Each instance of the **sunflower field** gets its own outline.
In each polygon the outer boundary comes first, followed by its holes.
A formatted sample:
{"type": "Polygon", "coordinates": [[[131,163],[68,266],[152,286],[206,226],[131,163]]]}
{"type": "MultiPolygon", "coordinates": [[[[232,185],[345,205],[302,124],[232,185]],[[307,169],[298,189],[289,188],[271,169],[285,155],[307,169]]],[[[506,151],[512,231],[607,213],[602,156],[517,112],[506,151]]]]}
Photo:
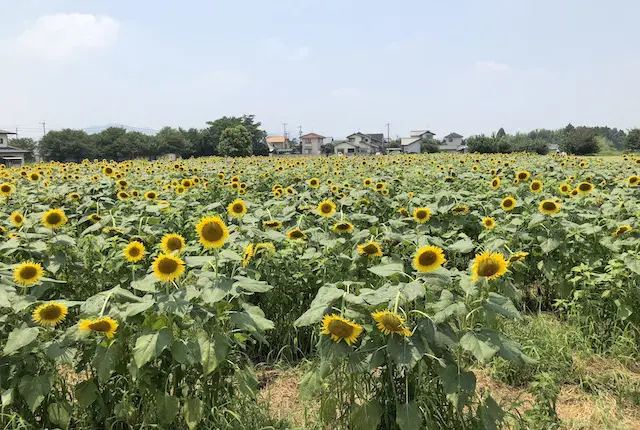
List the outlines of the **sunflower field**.
{"type": "MultiPolygon", "coordinates": [[[[608,159],[529,155],[427,154],[371,157],[202,158],[170,161],[47,163],[0,170],[0,383],[2,428],[121,429],[449,429],[558,428],[555,403],[559,381],[550,379],[542,349],[527,346],[529,316],[546,314],[572,327],[590,353],[617,354],[638,367],[640,334],[640,158],[631,156],[608,159]],[[273,416],[258,394],[263,384],[257,365],[305,363],[299,389],[309,403],[312,416],[304,425],[273,416]],[[537,391],[533,409],[517,414],[477,385],[476,368],[487,368],[506,379],[532,382],[537,391]]],[[[640,406],[640,389],[630,394],[640,406]]]]}

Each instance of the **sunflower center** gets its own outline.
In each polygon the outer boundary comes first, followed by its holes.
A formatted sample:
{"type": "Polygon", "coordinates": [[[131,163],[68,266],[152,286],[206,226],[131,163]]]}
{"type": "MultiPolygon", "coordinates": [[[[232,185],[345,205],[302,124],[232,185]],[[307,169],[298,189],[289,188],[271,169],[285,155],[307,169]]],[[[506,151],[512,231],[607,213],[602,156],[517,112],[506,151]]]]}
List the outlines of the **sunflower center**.
{"type": "Polygon", "coordinates": [[[32,279],[36,277],[38,272],[36,267],[30,266],[25,266],[27,267],[23,267],[20,271],[20,277],[23,279],[27,280],[32,279]]]}
{"type": "Polygon", "coordinates": [[[425,266],[429,266],[433,264],[437,261],[437,256],[435,252],[431,251],[426,251],[422,253],[421,253],[418,259],[418,261],[421,265],[425,266]]]}
{"type": "Polygon", "coordinates": [[[104,320],[100,320],[89,324],[88,328],[89,327],[92,331],[101,332],[107,332],[112,328],[110,323],[104,320]]]}
{"type": "Polygon", "coordinates": [[[555,203],[550,201],[546,201],[548,202],[543,202],[542,207],[545,210],[549,211],[553,211],[557,209],[557,207],[555,203]]]}
{"type": "Polygon", "coordinates": [[[531,187],[534,190],[538,190],[540,188],[540,184],[538,183],[533,183],[531,187]]]}
{"type": "Polygon", "coordinates": [[[490,277],[494,275],[499,272],[500,268],[500,263],[492,259],[488,259],[480,263],[478,269],[478,275],[485,277],[490,277]]]}
{"type": "Polygon", "coordinates": [[[132,257],[136,257],[140,255],[140,249],[137,247],[133,247],[129,249],[129,255],[132,257]]]}
{"type": "Polygon", "coordinates": [[[60,223],[62,219],[61,215],[58,213],[52,213],[48,215],[46,219],[49,224],[56,225],[60,223]]]}
{"type": "Polygon", "coordinates": [[[350,224],[342,223],[340,224],[337,225],[338,230],[348,230],[350,226],[348,225],[350,224]]]}
{"type": "Polygon", "coordinates": [[[32,174],[31,177],[32,180],[36,180],[40,177],[36,174],[32,174]]]}
{"type": "Polygon", "coordinates": [[[627,230],[628,232],[628,228],[625,226],[623,226],[618,228],[618,234],[622,234],[626,232],[627,230]]]}
{"type": "Polygon", "coordinates": [[[14,218],[16,222],[20,223],[21,221],[22,223],[22,217],[20,215],[16,215],[14,218]]]}
{"type": "Polygon", "coordinates": [[[156,197],[155,193],[148,193],[148,197],[152,199],[154,199],[156,197]]]}
{"type": "Polygon", "coordinates": [[[374,244],[368,244],[362,249],[368,254],[374,254],[378,252],[378,249],[376,245],[374,244]]]}
{"type": "Polygon", "coordinates": [[[416,216],[419,220],[420,219],[426,218],[427,214],[427,212],[423,210],[419,210],[416,212],[416,216]]]}
{"type": "Polygon", "coordinates": [[[591,185],[587,183],[584,183],[579,185],[579,189],[582,191],[590,191],[591,187],[591,185]]]}
{"type": "Polygon", "coordinates": [[[237,213],[241,213],[242,212],[244,208],[242,204],[238,203],[234,205],[233,206],[233,212],[237,213]]]}
{"type": "Polygon", "coordinates": [[[290,235],[291,235],[292,238],[296,238],[296,239],[304,237],[304,233],[302,231],[298,230],[293,230],[295,231],[292,231],[290,235]]]}
{"type": "Polygon", "coordinates": [[[348,338],[352,336],[354,328],[349,324],[343,321],[337,320],[332,320],[328,325],[329,331],[334,335],[342,339],[348,338]]]}
{"type": "Polygon", "coordinates": [[[62,314],[62,308],[57,305],[50,304],[45,307],[39,311],[40,318],[46,321],[49,320],[57,320],[62,314]]]}
{"type": "Polygon", "coordinates": [[[173,274],[177,269],[179,265],[178,262],[172,259],[168,258],[164,258],[159,261],[158,265],[158,269],[161,273],[166,274],[173,274]]]}
{"type": "Polygon", "coordinates": [[[170,238],[167,242],[167,248],[171,250],[171,251],[180,250],[182,247],[182,242],[177,238],[170,238]]]}
{"type": "Polygon", "coordinates": [[[519,173],[518,175],[518,179],[522,180],[526,179],[527,176],[526,173],[519,173]]]}
{"type": "Polygon", "coordinates": [[[636,184],[634,183],[638,182],[639,178],[634,176],[635,177],[631,177],[629,182],[632,184],[636,184]]]}
{"type": "Polygon", "coordinates": [[[223,231],[221,227],[216,223],[210,222],[205,225],[202,230],[202,237],[208,241],[214,242],[221,239],[223,235],[223,231]]]}
{"type": "Polygon", "coordinates": [[[329,204],[323,204],[321,207],[321,212],[325,213],[326,214],[330,213],[332,209],[332,206],[329,204]]]}
{"type": "Polygon", "coordinates": [[[498,186],[498,181],[494,180],[492,183],[492,184],[494,187],[498,186]]]}
{"type": "Polygon", "coordinates": [[[402,322],[398,316],[391,314],[385,314],[381,319],[381,323],[386,329],[390,331],[395,332],[401,331],[402,327],[402,322]]]}
{"type": "Polygon", "coordinates": [[[506,199],[508,200],[505,200],[503,204],[504,204],[505,207],[511,207],[513,205],[513,201],[510,199],[506,199]]]}
{"type": "Polygon", "coordinates": [[[11,191],[11,187],[8,185],[3,185],[1,189],[2,189],[3,192],[7,192],[11,191]]]}

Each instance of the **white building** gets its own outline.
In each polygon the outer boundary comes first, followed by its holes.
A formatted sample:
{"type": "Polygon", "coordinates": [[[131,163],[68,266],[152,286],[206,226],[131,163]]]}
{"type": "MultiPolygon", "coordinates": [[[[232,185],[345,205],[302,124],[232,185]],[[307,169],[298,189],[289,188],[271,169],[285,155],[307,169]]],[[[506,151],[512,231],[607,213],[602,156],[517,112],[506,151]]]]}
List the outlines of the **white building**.
{"type": "Polygon", "coordinates": [[[302,146],[301,154],[313,155],[317,155],[321,153],[325,137],[315,133],[308,133],[300,137],[302,146]]]}
{"type": "Polygon", "coordinates": [[[335,144],[335,154],[352,155],[361,154],[375,154],[382,151],[384,140],[383,134],[366,134],[358,132],[346,137],[348,141],[343,141],[335,144]]]}
{"type": "Polygon", "coordinates": [[[405,138],[401,138],[401,146],[404,153],[421,153],[421,143],[424,138],[432,138],[436,135],[428,130],[415,130],[410,132],[410,137],[405,138]]]}
{"type": "Polygon", "coordinates": [[[453,132],[448,135],[444,137],[444,140],[439,149],[444,152],[458,152],[463,151],[467,148],[464,144],[463,136],[453,132]]]}
{"type": "Polygon", "coordinates": [[[9,146],[9,135],[15,135],[16,133],[4,130],[0,130],[0,164],[3,164],[8,167],[17,165],[20,166],[24,163],[24,156],[28,151],[22,149],[9,146]]]}

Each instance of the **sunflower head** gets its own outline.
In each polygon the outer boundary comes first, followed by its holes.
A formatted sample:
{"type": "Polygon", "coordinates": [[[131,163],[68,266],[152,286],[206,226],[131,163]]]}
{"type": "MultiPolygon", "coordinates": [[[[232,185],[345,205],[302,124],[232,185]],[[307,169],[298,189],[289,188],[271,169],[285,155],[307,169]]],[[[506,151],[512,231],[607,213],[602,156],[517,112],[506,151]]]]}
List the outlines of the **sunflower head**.
{"type": "Polygon", "coordinates": [[[351,346],[357,339],[364,329],[361,326],[354,322],[346,319],[336,314],[331,315],[324,315],[322,322],[322,329],[321,334],[330,335],[332,341],[338,343],[343,340],[347,345],[351,346]]]}
{"type": "Polygon", "coordinates": [[[485,217],[484,219],[483,217],[482,223],[485,228],[490,230],[494,228],[495,226],[495,219],[491,217],[485,217]]]}
{"type": "Polygon", "coordinates": [[[383,334],[388,335],[397,334],[401,336],[411,336],[411,331],[406,328],[405,321],[403,317],[389,310],[383,310],[371,314],[372,318],[377,322],[377,327],[383,334]]]}
{"type": "Polygon", "coordinates": [[[216,216],[202,218],[196,227],[196,230],[200,238],[200,243],[206,248],[219,248],[223,246],[229,236],[229,232],[227,227],[220,217],[216,216]]]}
{"type": "Polygon", "coordinates": [[[457,205],[452,208],[451,211],[455,214],[459,215],[461,214],[465,214],[469,212],[469,208],[467,205],[461,204],[462,205],[457,205]]]}
{"type": "Polygon", "coordinates": [[[420,224],[425,223],[430,219],[431,215],[431,209],[429,208],[424,207],[420,207],[415,209],[414,208],[413,216],[414,220],[420,224]]]}
{"type": "Polygon", "coordinates": [[[495,177],[491,182],[491,184],[490,184],[492,189],[496,190],[500,187],[501,181],[499,177],[495,177]]]}
{"type": "Polygon", "coordinates": [[[79,322],[79,329],[85,331],[89,331],[102,334],[110,339],[114,337],[116,331],[119,325],[115,320],[110,317],[106,316],[93,320],[88,319],[84,319],[79,322]]]}
{"type": "Polygon", "coordinates": [[[402,207],[400,207],[397,211],[397,213],[401,214],[404,217],[409,217],[410,215],[406,208],[402,207]]]}
{"type": "Polygon", "coordinates": [[[559,186],[559,192],[564,195],[565,195],[569,194],[572,190],[571,185],[567,184],[568,183],[564,183],[559,186]]]}
{"type": "Polygon", "coordinates": [[[269,220],[267,221],[263,221],[263,228],[266,230],[278,230],[282,228],[282,224],[280,221],[276,220],[269,220]]]}
{"type": "Polygon", "coordinates": [[[631,175],[633,176],[628,177],[627,182],[628,186],[636,186],[640,184],[640,176],[636,175],[631,175]]]}
{"type": "Polygon", "coordinates": [[[319,178],[315,178],[315,177],[308,180],[308,185],[312,188],[318,188],[320,184],[319,178]]]}
{"type": "Polygon", "coordinates": [[[163,252],[167,254],[176,253],[180,253],[185,247],[185,240],[181,235],[177,234],[166,234],[161,241],[161,247],[163,252]]]}
{"type": "Polygon", "coordinates": [[[147,200],[151,200],[152,201],[156,199],[157,199],[158,196],[156,192],[154,191],[146,191],[144,195],[147,200]]]}
{"type": "Polygon", "coordinates": [[[501,203],[501,205],[502,209],[506,211],[510,211],[514,209],[516,205],[516,201],[514,197],[509,196],[509,197],[504,198],[501,203]]]}
{"type": "Polygon", "coordinates": [[[380,257],[383,255],[382,250],[379,244],[374,241],[370,241],[370,242],[360,245],[357,248],[360,254],[371,258],[376,257],[380,257]]]}
{"type": "Polygon", "coordinates": [[[528,256],[530,254],[527,252],[523,251],[519,251],[517,252],[512,254],[509,258],[509,262],[516,262],[522,260],[528,256]]]}
{"type": "Polygon", "coordinates": [[[530,177],[531,176],[530,172],[526,171],[522,170],[524,171],[518,171],[515,178],[519,180],[518,181],[522,182],[523,181],[527,181],[530,177]]]}
{"type": "Polygon", "coordinates": [[[544,200],[540,203],[539,208],[540,212],[541,212],[545,214],[554,214],[558,213],[560,209],[560,204],[553,200],[544,200]]]}
{"type": "Polygon", "coordinates": [[[93,223],[95,223],[99,222],[102,218],[101,216],[96,213],[95,213],[88,215],[88,219],[93,223]]]}
{"type": "Polygon", "coordinates": [[[373,181],[371,178],[367,178],[363,180],[363,185],[366,187],[370,187],[372,185],[373,181]]]}
{"type": "Polygon", "coordinates": [[[26,286],[30,286],[38,282],[42,277],[43,273],[43,269],[40,263],[35,263],[31,261],[21,263],[16,269],[15,267],[13,274],[15,282],[21,285],[26,286]]]}
{"type": "Polygon", "coordinates": [[[130,199],[130,194],[125,191],[119,191],[117,194],[117,198],[122,201],[125,201],[130,199]]]}
{"type": "Polygon", "coordinates": [[[33,311],[32,316],[33,321],[45,327],[54,327],[63,321],[68,313],[68,309],[65,305],[53,302],[46,303],[39,306],[33,311]]]}
{"type": "Polygon", "coordinates": [[[132,262],[137,262],[144,258],[145,253],[145,249],[144,245],[140,242],[136,241],[132,241],[125,247],[123,251],[123,255],[127,261],[132,262]]]}
{"type": "Polygon", "coordinates": [[[176,256],[161,253],[157,256],[152,265],[153,271],[157,279],[161,281],[172,281],[181,275],[185,269],[183,260],[176,256]]]}
{"type": "Polygon", "coordinates": [[[5,197],[9,196],[13,191],[13,186],[9,183],[4,183],[0,184],[0,194],[5,197]]]}
{"type": "Polygon", "coordinates": [[[243,200],[239,199],[236,199],[228,205],[227,209],[229,214],[234,217],[239,218],[243,217],[247,212],[247,210],[246,205],[243,200]]]}
{"type": "Polygon", "coordinates": [[[336,223],[333,227],[333,231],[337,233],[344,234],[350,233],[354,230],[354,226],[351,223],[344,221],[336,223]]]}
{"type": "Polygon", "coordinates": [[[249,243],[245,249],[243,253],[242,260],[242,267],[245,268],[249,263],[255,254],[257,250],[252,243],[249,243]]]}
{"type": "Polygon", "coordinates": [[[434,246],[425,246],[417,250],[413,260],[413,266],[417,271],[426,273],[431,272],[441,267],[446,261],[443,250],[441,248],[434,246]]]}
{"type": "Polygon", "coordinates": [[[542,191],[543,185],[542,181],[538,180],[535,180],[530,183],[530,191],[536,193],[538,193],[542,191]]]}
{"type": "Polygon", "coordinates": [[[632,229],[631,225],[627,225],[622,225],[618,226],[616,230],[612,233],[612,236],[616,237],[628,232],[632,231],[632,229]]]}
{"type": "Polygon", "coordinates": [[[593,184],[592,184],[588,182],[583,182],[578,185],[576,189],[577,189],[578,193],[583,194],[587,194],[591,192],[594,188],[593,184]]]}
{"type": "Polygon", "coordinates": [[[292,240],[306,240],[307,236],[303,231],[298,228],[294,228],[294,229],[288,231],[286,234],[287,237],[292,240]]]}
{"type": "Polygon", "coordinates": [[[20,227],[24,224],[24,217],[20,212],[14,211],[16,212],[11,213],[10,218],[11,223],[15,226],[19,228],[20,227]]]}
{"type": "Polygon", "coordinates": [[[319,203],[317,209],[320,216],[324,217],[328,217],[334,214],[336,210],[336,206],[333,202],[329,200],[326,200],[319,203]]]}
{"type": "Polygon", "coordinates": [[[57,229],[67,223],[68,220],[63,211],[59,209],[50,209],[42,215],[41,222],[45,227],[53,229],[57,229]]]}
{"type": "Polygon", "coordinates": [[[474,282],[481,277],[489,280],[498,278],[502,276],[506,273],[509,263],[505,259],[504,255],[500,253],[490,253],[488,250],[483,253],[475,256],[474,262],[472,266],[473,278],[474,282]]]}

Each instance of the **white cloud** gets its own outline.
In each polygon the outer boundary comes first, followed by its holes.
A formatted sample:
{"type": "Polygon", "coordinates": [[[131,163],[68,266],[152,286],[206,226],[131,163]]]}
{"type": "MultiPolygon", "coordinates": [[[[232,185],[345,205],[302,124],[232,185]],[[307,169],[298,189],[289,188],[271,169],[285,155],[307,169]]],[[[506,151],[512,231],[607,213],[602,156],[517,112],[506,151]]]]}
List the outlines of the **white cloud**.
{"type": "Polygon", "coordinates": [[[117,40],[120,27],[119,22],[108,16],[99,16],[88,14],[73,13],[69,14],[61,13],[39,17],[32,26],[24,31],[17,39],[17,46],[22,53],[34,56],[38,58],[51,60],[67,58],[78,52],[95,49],[104,48],[112,44],[117,40]]]}
{"type": "Polygon", "coordinates": [[[476,70],[482,72],[502,73],[509,72],[513,69],[506,64],[492,61],[478,61],[475,65],[476,70]]]}

